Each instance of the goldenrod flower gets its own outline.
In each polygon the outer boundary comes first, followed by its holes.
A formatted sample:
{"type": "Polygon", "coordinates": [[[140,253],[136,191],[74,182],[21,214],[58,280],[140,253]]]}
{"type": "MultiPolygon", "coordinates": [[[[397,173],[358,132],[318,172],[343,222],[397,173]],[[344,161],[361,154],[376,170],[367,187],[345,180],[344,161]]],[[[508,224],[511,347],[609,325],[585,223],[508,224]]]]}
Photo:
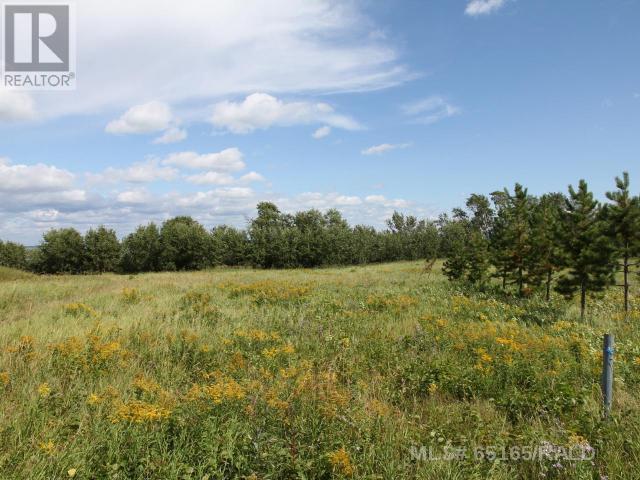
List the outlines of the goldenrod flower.
{"type": "Polygon", "coordinates": [[[43,383],[39,385],[38,389],[38,393],[41,398],[47,398],[51,393],[51,389],[48,383],[43,383]]]}
{"type": "Polygon", "coordinates": [[[54,454],[55,448],[55,447],[54,443],[50,440],[46,441],[48,442],[43,442],[39,444],[39,448],[46,453],[50,455],[54,454]]]}
{"type": "Polygon", "coordinates": [[[328,454],[329,461],[335,471],[340,474],[347,476],[352,476],[354,472],[354,469],[349,455],[343,446],[342,448],[339,449],[328,454]]]}

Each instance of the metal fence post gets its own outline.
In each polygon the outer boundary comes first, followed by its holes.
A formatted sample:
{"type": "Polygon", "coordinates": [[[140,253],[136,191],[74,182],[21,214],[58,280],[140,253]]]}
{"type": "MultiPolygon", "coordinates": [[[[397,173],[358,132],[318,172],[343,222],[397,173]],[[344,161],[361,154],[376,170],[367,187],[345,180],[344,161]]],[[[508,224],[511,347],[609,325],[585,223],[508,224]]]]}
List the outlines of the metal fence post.
{"type": "Polygon", "coordinates": [[[603,365],[601,385],[603,397],[604,411],[604,416],[607,417],[611,409],[613,394],[613,367],[614,345],[614,336],[611,334],[605,334],[603,344],[603,365]]]}

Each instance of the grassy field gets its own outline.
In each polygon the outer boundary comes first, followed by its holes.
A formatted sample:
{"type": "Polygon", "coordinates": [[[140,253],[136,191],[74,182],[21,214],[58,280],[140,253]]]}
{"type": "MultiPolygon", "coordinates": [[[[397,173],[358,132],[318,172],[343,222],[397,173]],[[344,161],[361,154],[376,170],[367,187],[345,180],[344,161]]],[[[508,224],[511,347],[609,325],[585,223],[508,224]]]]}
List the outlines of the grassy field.
{"type": "Polygon", "coordinates": [[[636,309],[627,322],[619,312],[620,292],[612,289],[605,297],[589,301],[593,325],[577,324],[577,308],[557,298],[549,305],[538,299],[520,300],[465,292],[449,284],[439,273],[425,274],[419,262],[351,268],[286,271],[220,270],[190,273],[39,277],[0,270],[0,479],[267,479],[271,478],[576,479],[640,479],[640,316],[636,309]],[[617,334],[615,403],[611,419],[602,421],[600,405],[601,334],[606,330],[617,334]]]}

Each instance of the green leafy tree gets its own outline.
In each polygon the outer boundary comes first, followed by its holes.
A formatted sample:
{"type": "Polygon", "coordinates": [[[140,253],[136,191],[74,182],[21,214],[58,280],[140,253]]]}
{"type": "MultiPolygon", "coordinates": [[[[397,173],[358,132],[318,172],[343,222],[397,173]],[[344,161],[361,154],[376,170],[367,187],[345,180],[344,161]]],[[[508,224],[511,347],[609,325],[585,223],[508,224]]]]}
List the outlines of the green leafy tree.
{"type": "Polygon", "coordinates": [[[355,263],[354,259],[353,238],[354,234],[348,223],[337,209],[330,209],[324,214],[323,257],[323,265],[342,265],[355,263]]]}
{"type": "Polygon", "coordinates": [[[607,234],[607,223],[604,221],[599,203],[594,199],[585,181],[581,180],[577,191],[570,185],[569,196],[565,203],[565,208],[561,215],[562,227],[562,235],[561,239],[565,256],[565,266],[567,270],[559,279],[556,288],[558,292],[569,298],[573,297],[577,292],[580,296],[580,302],[581,320],[585,315],[587,294],[593,292],[600,292],[613,282],[615,266],[614,261],[614,246],[607,234]]]}
{"type": "Polygon", "coordinates": [[[27,268],[27,252],[25,246],[12,242],[5,242],[0,241],[0,266],[3,266],[23,270],[27,268]]]}
{"type": "Polygon", "coordinates": [[[72,228],[50,230],[44,234],[43,239],[40,245],[35,267],[38,272],[45,273],[70,273],[75,274],[82,273],[85,263],[84,240],[78,231],[72,228]]]}
{"type": "Polygon", "coordinates": [[[123,240],[121,250],[120,266],[123,271],[129,273],[150,272],[160,270],[160,260],[162,249],[160,234],[159,230],[153,222],[146,226],[140,226],[123,240]]]}
{"type": "Polygon", "coordinates": [[[250,245],[249,244],[246,232],[226,225],[222,225],[214,228],[211,233],[213,250],[216,254],[215,263],[219,263],[227,266],[237,266],[247,264],[250,245]]]}
{"type": "Polygon", "coordinates": [[[631,196],[629,188],[629,174],[624,172],[622,178],[616,177],[616,191],[606,193],[607,199],[611,202],[605,206],[605,214],[609,227],[609,232],[613,240],[618,258],[622,259],[622,263],[624,298],[623,302],[625,314],[629,311],[630,274],[632,267],[637,265],[631,261],[640,251],[640,199],[631,196]]]}
{"type": "Polygon", "coordinates": [[[299,236],[294,226],[294,218],[289,215],[282,214],[276,205],[270,202],[260,202],[257,207],[258,215],[250,222],[248,232],[251,245],[251,257],[253,265],[265,268],[282,268],[296,266],[296,246],[299,236]]]}
{"type": "Polygon", "coordinates": [[[160,239],[162,248],[161,255],[161,265],[164,270],[195,270],[202,269],[212,266],[215,262],[216,254],[213,250],[213,242],[205,228],[199,223],[190,217],[186,216],[179,216],[164,222],[160,232],[160,239]]]}
{"type": "Polygon", "coordinates": [[[114,230],[105,228],[104,226],[100,226],[97,230],[91,229],[85,234],[84,241],[86,260],[86,269],[91,272],[95,272],[99,273],[116,271],[120,258],[120,251],[121,247],[114,230]]]}

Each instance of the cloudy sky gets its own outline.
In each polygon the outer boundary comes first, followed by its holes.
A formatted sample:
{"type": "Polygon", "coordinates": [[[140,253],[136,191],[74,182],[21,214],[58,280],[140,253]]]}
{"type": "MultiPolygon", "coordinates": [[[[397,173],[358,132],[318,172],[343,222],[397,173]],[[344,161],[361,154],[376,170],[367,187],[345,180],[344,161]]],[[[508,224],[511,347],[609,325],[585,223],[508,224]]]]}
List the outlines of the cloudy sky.
{"type": "Polygon", "coordinates": [[[260,200],[273,200],[284,210],[338,207],[350,221],[380,226],[395,208],[429,218],[460,204],[471,191],[487,193],[520,180],[535,193],[562,190],[584,176],[600,194],[612,186],[612,178],[627,169],[640,182],[640,67],[638,58],[640,2],[632,0],[404,0],[400,1],[264,0],[137,0],[77,1],[77,89],[72,92],[19,92],[0,88],[0,238],[35,244],[50,227],[73,226],[82,231],[92,225],[105,224],[125,235],[138,224],[179,214],[191,214],[209,227],[219,224],[245,225],[260,200]]]}

